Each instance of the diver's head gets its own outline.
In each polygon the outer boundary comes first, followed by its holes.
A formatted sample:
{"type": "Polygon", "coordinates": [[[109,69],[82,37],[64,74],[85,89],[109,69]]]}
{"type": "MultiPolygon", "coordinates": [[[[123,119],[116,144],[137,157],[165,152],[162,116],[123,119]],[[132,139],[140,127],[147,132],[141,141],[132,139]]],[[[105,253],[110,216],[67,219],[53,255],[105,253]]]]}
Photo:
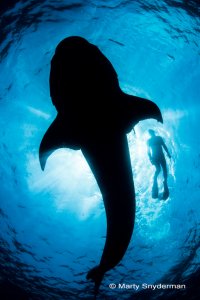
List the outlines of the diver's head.
{"type": "Polygon", "coordinates": [[[155,136],[155,131],[153,129],[149,129],[148,131],[151,137],[155,136]]]}

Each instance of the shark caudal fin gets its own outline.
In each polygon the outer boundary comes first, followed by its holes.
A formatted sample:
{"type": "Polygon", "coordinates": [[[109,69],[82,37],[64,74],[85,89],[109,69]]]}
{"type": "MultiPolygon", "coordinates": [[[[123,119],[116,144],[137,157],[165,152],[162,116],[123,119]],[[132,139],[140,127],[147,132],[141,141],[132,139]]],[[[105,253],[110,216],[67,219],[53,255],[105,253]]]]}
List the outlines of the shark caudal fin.
{"type": "Polygon", "coordinates": [[[122,121],[124,124],[126,129],[126,133],[130,132],[137,123],[143,120],[148,119],[154,119],[158,121],[159,122],[163,123],[163,120],[161,112],[158,106],[152,101],[142,98],[130,95],[123,93],[122,97],[123,97],[123,116],[123,121],[122,121]]]}
{"type": "Polygon", "coordinates": [[[69,148],[76,150],[80,149],[79,143],[78,143],[76,138],[74,137],[76,136],[69,125],[70,124],[66,124],[65,120],[57,116],[44,135],[39,148],[39,158],[41,169],[44,170],[48,157],[57,149],[66,147],[69,148]]]}
{"type": "Polygon", "coordinates": [[[90,280],[94,282],[94,292],[95,296],[98,294],[99,288],[103,279],[104,273],[101,269],[100,266],[95,266],[97,267],[92,268],[88,273],[86,277],[89,281],[90,280]]]}

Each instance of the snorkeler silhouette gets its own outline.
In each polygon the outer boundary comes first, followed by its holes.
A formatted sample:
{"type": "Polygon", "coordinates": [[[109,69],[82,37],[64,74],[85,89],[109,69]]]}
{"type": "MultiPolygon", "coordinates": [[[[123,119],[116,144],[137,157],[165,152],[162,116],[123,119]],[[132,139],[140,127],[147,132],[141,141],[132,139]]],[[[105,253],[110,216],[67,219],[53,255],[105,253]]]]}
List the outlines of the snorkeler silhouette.
{"type": "Polygon", "coordinates": [[[158,192],[158,184],[157,179],[162,167],[164,180],[163,183],[164,187],[164,191],[161,197],[161,199],[166,200],[169,196],[169,191],[167,183],[167,170],[166,161],[162,147],[165,150],[169,158],[171,158],[171,156],[166,145],[163,140],[162,137],[156,135],[154,130],[151,129],[148,131],[151,137],[147,142],[148,148],[148,155],[151,162],[155,167],[156,168],[153,181],[152,194],[152,198],[157,198],[159,197],[158,192]]]}
{"type": "Polygon", "coordinates": [[[46,132],[42,140],[39,151],[40,162],[42,170],[44,170],[47,158],[55,150],[62,147],[81,150],[89,165],[95,177],[102,194],[107,218],[107,236],[102,256],[99,264],[88,272],[87,278],[95,282],[95,292],[97,292],[105,273],[116,266],[122,259],[128,247],[133,231],[135,215],[135,195],[129,151],[126,134],[140,121],[149,118],[153,118],[160,122],[163,122],[161,113],[156,104],[151,101],[126,94],[120,89],[117,75],[111,63],[95,45],[80,37],[67,37],[59,43],[51,62],[50,79],[50,95],[58,113],[55,119],[46,132]]]}

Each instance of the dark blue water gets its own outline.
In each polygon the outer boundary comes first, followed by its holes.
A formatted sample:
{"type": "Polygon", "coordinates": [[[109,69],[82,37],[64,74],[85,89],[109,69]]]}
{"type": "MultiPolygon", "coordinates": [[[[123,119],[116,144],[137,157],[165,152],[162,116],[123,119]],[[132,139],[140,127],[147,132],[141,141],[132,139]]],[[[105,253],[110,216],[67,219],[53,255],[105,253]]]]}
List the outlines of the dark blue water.
{"type": "MultiPolygon", "coordinates": [[[[92,299],[92,284],[86,281],[85,277],[89,269],[99,262],[105,241],[106,227],[105,214],[100,192],[94,178],[81,153],[70,150],[58,150],[49,158],[45,172],[41,171],[38,158],[38,147],[44,133],[54,118],[56,112],[50,101],[48,81],[51,58],[59,41],[68,36],[81,35],[99,47],[102,52],[110,59],[118,74],[121,88],[128,93],[154,100],[162,110],[165,125],[160,125],[151,120],[139,123],[129,135],[129,141],[137,200],[136,225],[131,244],[121,264],[106,275],[98,299],[200,299],[199,285],[200,273],[199,265],[200,185],[199,181],[200,159],[199,127],[200,123],[200,5],[198,1],[165,0],[159,1],[121,1],[98,0],[84,1],[2,1],[0,5],[1,16],[0,51],[0,107],[1,111],[0,128],[0,152],[1,156],[0,171],[0,299],[31,299],[36,300],[61,299],[92,299]],[[148,159],[146,151],[147,131],[151,127],[162,135],[172,155],[172,160],[168,160],[170,197],[166,202],[151,198],[151,186],[154,170],[148,159]],[[184,284],[186,289],[142,289],[142,283],[153,284],[184,284]],[[109,283],[140,284],[138,291],[131,289],[109,289],[109,283]]],[[[158,184],[162,183],[161,176],[158,184]]]]}

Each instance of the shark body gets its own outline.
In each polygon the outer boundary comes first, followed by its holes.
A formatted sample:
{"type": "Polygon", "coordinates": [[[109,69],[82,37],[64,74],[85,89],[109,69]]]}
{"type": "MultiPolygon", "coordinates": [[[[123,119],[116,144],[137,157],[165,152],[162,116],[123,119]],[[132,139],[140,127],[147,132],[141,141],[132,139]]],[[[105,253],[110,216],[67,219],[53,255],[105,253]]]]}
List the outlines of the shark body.
{"type": "Polygon", "coordinates": [[[44,170],[47,159],[52,152],[59,148],[65,147],[77,150],[81,150],[94,175],[103,197],[107,221],[107,231],[106,240],[102,256],[99,264],[88,272],[87,278],[93,280],[97,292],[105,273],[116,266],[122,259],[129,245],[134,227],[135,211],[135,193],[128,144],[126,136],[138,122],[149,118],[153,118],[160,122],[163,122],[161,113],[157,105],[152,101],[124,93],[120,88],[116,72],[110,62],[97,47],[80,37],[69,37],[60,42],[57,47],[51,63],[50,80],[50,95],[58,113],[55,119],[46,132],[40,144],[39,155],[41,167],[44,170]]]}

